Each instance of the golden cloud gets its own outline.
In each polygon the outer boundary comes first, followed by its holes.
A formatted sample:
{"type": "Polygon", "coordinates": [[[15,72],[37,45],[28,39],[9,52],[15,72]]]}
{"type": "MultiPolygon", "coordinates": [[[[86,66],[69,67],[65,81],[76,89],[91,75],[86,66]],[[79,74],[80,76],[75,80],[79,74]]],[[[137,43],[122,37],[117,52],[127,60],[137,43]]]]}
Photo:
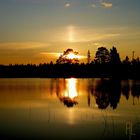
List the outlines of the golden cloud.
{"type": "Polygon", "coordinates": [[[101,2],[101,5],[106,8],[110,8],[114,5],[112,3],[108,2],[101,2]]]}
{"type": "Polygon", "coordinates": [[[26,49],[27,50],[28,49],[32,49],[45,47],[49,45],[49,44],[42,43],[38,42],[2,42],[4,43],[0,43],[0,49],[7,49],[18,50],[22,50],[26,49]]]}
{"type": "Polygon", "coordinates": [[[66,3],[65,6],[67,8],[71,6],[71,4],[70,3],[66,3]]]}

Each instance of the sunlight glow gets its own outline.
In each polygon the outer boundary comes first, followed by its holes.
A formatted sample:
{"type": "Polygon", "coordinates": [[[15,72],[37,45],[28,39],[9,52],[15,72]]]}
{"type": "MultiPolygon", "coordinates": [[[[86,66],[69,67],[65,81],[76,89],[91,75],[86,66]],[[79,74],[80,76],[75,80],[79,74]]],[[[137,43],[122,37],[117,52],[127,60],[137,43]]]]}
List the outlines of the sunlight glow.
{"type": "Polygon", "coordinates": [[[73,53],[69,53],[66,57],[69,59],[77,59],[79,57],[73,53]]]}
{"type": "Polygon", "coordinates": [[[68,26],[68,41],[70,42],[74,42],[75,40],[74,33],[75,35],[74,31],[75,33],[74,28],[74,26],[68,26]]]}
{"type": "Polygon", "coordinates": [[[67,79],[66,82],[66,88],[65,95],[63,96],[68,97],[72,99],[78,96],[76,84],[77,83],[77,79],[73,78],[69,79],[67,79]]]}

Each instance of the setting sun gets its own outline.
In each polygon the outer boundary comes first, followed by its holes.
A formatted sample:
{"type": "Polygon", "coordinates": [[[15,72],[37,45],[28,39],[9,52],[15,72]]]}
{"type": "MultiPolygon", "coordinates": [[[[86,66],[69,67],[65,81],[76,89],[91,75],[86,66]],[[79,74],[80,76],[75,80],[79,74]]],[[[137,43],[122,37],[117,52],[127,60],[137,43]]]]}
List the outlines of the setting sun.
{"type": "Polygon", "coordinates": [[[77,59],[79,57],[73,53],[69,53],[66,57],[69,59],[77,59]]]}

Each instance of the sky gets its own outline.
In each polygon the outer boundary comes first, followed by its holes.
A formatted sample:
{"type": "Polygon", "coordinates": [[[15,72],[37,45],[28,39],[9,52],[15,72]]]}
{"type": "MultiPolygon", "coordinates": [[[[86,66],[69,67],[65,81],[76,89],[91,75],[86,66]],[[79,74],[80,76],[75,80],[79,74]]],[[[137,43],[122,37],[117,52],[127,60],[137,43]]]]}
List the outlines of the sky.
{"type": "Polygon", "coordinates": [[[127,54],[131,60],[132,56],[132,51],[135,51],[135,58],[140,57],[140,15],[139,17],[140,9],[140,0],[0,0],[0,64],[25,64],[30,63],[35,64],[44,63],[48,63],[51,61],[55,62],[61,53],[67,49],[70,48],[74,49],[74,51],[78,51],[81,56],[81,62],[84,61],[86,62],[86,57],[89,49],[91,53],[91,59],[94,59],[97,48],[103,46],[109,49],[113,46],[115,46],[120,54],[122,60],[127,54]]]}

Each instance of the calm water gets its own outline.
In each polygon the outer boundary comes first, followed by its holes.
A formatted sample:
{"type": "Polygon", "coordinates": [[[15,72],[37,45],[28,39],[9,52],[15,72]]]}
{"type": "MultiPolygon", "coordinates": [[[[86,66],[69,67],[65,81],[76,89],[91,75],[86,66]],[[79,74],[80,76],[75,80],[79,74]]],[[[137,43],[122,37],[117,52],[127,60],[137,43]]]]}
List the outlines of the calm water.
{"type": "Polygon", "coordinates": [[[70,79],[0,79],[0,139],[47,139],[45,140],[52,139],[102,139],[136,139],[140,138],[140,98],[140,81],[130,80],[122,80],[100,79],[76,79],[72,78],[70,79]]]}

